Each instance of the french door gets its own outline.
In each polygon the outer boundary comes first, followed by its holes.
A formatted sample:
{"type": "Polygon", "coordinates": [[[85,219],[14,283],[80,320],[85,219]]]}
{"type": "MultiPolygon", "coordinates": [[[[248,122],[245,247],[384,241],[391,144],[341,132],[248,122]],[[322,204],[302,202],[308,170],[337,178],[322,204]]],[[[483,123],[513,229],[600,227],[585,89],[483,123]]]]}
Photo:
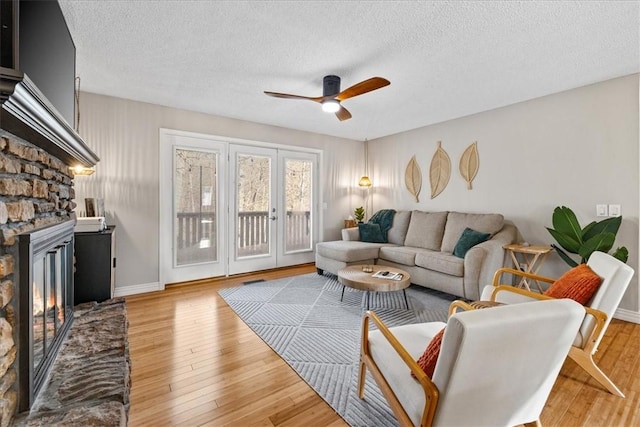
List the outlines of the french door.
{"type": "Polygon", "coordinates": [[[234,274],[277,267],[276,247],[277,241],[277,222],[278,217],[277,200],[277,177],[276,173],[277,155],[277,150],[267,148],[232,145],[230,149],[230,179],[231,189],[230,193],[231,219],[232,223],[229,229],[229,246],[232,251],[229,258],[229,274],[234,274]]]}
{"type": "Polygon", "coordinates": [[[194,280],[226,274],[226,234],[222,230],[226,229],[226,219],[224,207],[226,203],[226,188],[221,178],[226,176],[227,144],[211,139],[164,132],[161,136],[160,165],[160,280],[162,284],[194,280]]]}
{"type": "Polygon", "coordinates": [[[273,268],[314,261],[313,244],[318,232],[317,222],[318,202],[318,154],[311,152],[299,151],[225,141],[219,138],[162,129],[160,137],[160,282],[164,284],[273,268]]]}
{"type": "Polygon", "coordinates": [[[317,180],[318,160],[316,154],[285,150],[278,150],[278,201],[279,205],[278,228],[280,235],[278,242],[278,267],[313,262],[315,261],[313,241],[317,239],[319,229],[318,225],[319,187],[317,180]]]}
{"type": "Polygon", "coordinates": [[[313,246],[315,215],[313,207],[317,198],[315,175],[317,168],[316,154],[277,149],[239,145],[230,145],[230,206],[232,207],[229,240],[232,252],[229,258],[229,274],[235,274],[309,262],[314,261],[313,246]]]}

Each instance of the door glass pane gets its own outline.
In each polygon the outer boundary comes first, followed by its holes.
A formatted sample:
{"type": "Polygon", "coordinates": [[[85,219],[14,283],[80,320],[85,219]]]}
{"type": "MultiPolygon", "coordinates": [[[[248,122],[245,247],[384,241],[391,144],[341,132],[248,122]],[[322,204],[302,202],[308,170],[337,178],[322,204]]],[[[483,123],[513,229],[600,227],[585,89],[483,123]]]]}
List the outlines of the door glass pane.
{"type": "Polygon", "coordinates": [[[275,213],[269,214],[271,171],[271,158],[262,156],[242,154],[238,154],[236,167],[237,175],[236,179],[237,183],[237,209],[238,215],[237,222],[238,226],[237,233],[237,249],[236,258],[269,254],[270,250],[269,222],[271,216],[275,216],[275,213]]]}
{"type": "Polygon", "coordinates": [[[217,224],[215,215],[217,206],[217,153],[185,149],[175,149],[174,166],[174,204],[175,208],[174,229],[174,253],[176,266],[216,261],[218,257],[217,248],[217,224]]]}
{"type": "Polygon", "coordinates": [[[311,249],[311,223],[312,189],[312,162],[308,160],[290,159],[285,159],[285,196],[286,215],[284,224],[285,228],[285,252],[288,252],[311,249]]]}

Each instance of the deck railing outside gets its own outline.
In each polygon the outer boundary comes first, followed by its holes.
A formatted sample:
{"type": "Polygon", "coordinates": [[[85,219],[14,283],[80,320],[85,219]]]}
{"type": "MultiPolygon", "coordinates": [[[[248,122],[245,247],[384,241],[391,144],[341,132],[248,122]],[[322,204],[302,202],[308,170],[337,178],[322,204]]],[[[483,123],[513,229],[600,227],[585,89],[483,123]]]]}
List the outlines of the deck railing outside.
{"type": "MultiPolygon", "coordinates": [[[[263,211],[256,212],[240,212],[238,216],[238,250],[240,255],[248,255],[258,253],[257,248],[265,247],[269,240],[269,212],[263,211]]],[[[180,212],[177,214],[178,228],[177,245],[179,249],[188,248],[199,244],[203,238],[213,237],[215,223],[215,213],[207,212],[180,212]]],[[[285,223],[285,251],[292,251],[310,249],[311,228],[309,211],[287,211],[285,223]]]]}

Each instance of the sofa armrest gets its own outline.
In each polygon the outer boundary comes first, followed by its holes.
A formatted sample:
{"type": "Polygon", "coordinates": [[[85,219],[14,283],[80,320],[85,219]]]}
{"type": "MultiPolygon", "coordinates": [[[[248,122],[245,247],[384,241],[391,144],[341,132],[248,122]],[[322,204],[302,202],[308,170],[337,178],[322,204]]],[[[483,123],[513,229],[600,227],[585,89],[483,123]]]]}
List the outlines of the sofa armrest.
{"type": "Polygon", "coordinates": [[[511,224],[505,224],[502,230],[497,233],[489,240],[475,246],[466,253],[464,261],[464,287],[465,297],[472,300],[479,300],[484,286],[492,284],[494,273],[499,269],[503,267],[505,262],[505,251],[502,246],[515,242],[517,235],[517,230],[515,226],[511,224]]]}
{"type": "Polygon", "coordinates": [[[346,228],[342,229],[342,240],[345,241],[359,241],[360,239],[359,232],[359,228],[357,227],[354,227],[350,228],[346,228]]]}

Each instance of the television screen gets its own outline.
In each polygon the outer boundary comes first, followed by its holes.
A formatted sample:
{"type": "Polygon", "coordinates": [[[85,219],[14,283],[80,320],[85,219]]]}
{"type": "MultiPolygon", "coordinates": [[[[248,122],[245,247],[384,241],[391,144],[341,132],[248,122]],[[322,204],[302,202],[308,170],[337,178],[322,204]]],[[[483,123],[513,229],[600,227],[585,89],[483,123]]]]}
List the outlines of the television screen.
{"type": "Polygon", "coordinates": [[[19,4],[19,69],[27,75],[73,129],[75,125],[75,103],[74,99],[75,77],[75,47],[57,0],[21,0],[19,4]]]}

